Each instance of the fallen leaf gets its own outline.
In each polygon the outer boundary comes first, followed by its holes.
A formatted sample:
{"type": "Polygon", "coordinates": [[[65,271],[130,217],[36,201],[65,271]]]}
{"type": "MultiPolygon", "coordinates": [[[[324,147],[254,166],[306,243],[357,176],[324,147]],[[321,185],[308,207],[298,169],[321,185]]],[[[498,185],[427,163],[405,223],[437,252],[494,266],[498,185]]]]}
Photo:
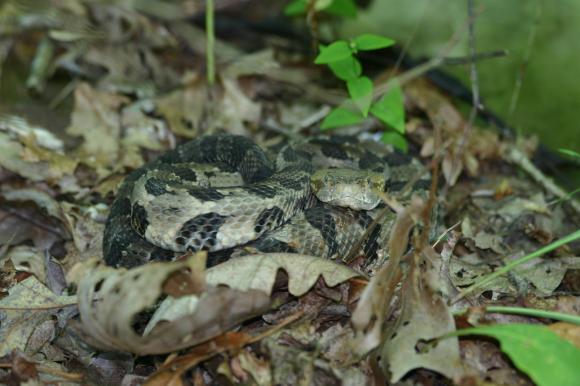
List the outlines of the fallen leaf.
{"type": "MultiPolygon", "coordinates": [[[[16,117],[9,116],[0,118],[0,166],[31,180],[36,181],[46,181],[52,184],[58,184],[64,179],[69,179],[79,161],[64,155],[64,144],[45,128],[30,126],[26,120],[16,117]]],[[[62,186],[69,186],[71,191],[79,190],[77,185],[68,181],[62,186]]]]}
{"type": "Polygon", "coordinates": [[[120,147],[121,129],[120,110],[123,105],[128,103],[128,98],[117,94],[99,91],[87,83],[82,82],[77,86],[74,94],[75,106],[71,118],[71,123],[67,129],[67,133],[76,136],[80,136],[84,140],[79,149],[79,154],[86,164],[104,167],[115,166],[120,156],[120,147]]]}
{"type": "Polygon", "coordinates": [[[6,255],[13,263],[16,270],[22,272],[28,272],[34,275],[40,282],[45,283],[45,278],[46,276],[44,262],[44,255],[34,247],[25,245],[19,245],[10,249],[6,254],[6,255]]]}
{"type": "Polygon", "coordinates": [[[307,255],[284,253],[269,253],[238,257],[227,261],[211,268],[206,271],[206,279],[208,284],[216,285],[226,285],[234,289],[242,291],[251,290],[259,290],[271,295],[278,270],[284,270],[288,276],[288,291],[296,297],[305,294],[321,276],[327,286],[333,287],[352,278],[361,276],[361,274],[344,265],[339,264],[331,260],[307,255]]]}
{"type": "MultiPolygon", "coordinates": [[[[78,295],[82,326],[86,340],[98,347],[109,350],[120,350],[142,355],[173,352],[202,342],[220,334],[244,320],[266,310],[270,301],[268,294],[257,290],[240,291],[230,288],[207,286],[207,290],[198,296],[187,296],[196,298],[193,306],[171,321],[158,324],[148,330],[144,335],[137,330],[136,323],[144,325],[148,316],[159,301],[167,295],[163,293],[164,283],[175,273],[191,273],[190,280],[197,281],[202,280],[203,276],[195,273],[196,260],[200,256],[194,256],[186,260],[166,263],[152,263],[129,270],[108,267],[95,260],[88,261],[74,270],[71,279],[78,282],[79,290],[78,295]]],[[[193,288],[206,285],[198,282],[193,288]]]]}
{"type": "Polygon", "coordinates": [[[380,345],[385,340],[384,329],[384,323],[387,317],[388,308],[392,301],[395,289],[403,273],[399,265],[409,241],[409,234],[414,224],[413,217],[422,211],[422,203],[413,200],[413,204],[398,213],[389,238],[389,253],[390,259],[370,281],[363,292],[351,319],[356,335],[352,345],[360,355],[364,355],[380,345]]]}
{"type": "Polygon", "coordinates": [[[17,284],[10,289],[8,296],[0,300],[0,318],[2,321],[2,329],[0,329],[0,356],[6,355],[15,350],[26,352],[28,342],[31,335],[41,324],[49,320],[63,308],[71,306],[76,306],[76,297],[72,296],[58,296],[53,293],[39,281],[34,276],[30,276],[17,284]]]}
{"type": "Polygon", "coordinates": [[[163,117],[167,123],[169,128],[174,134],[188,138],[193,138],[199,135],[202,130],[202,126],[205,116],[207,105],[207,89],[202,79],[196,75],[191,75],[184,81],[185,87],[160,96],[154,99],[155,110],[155,114],[163,117]]]}

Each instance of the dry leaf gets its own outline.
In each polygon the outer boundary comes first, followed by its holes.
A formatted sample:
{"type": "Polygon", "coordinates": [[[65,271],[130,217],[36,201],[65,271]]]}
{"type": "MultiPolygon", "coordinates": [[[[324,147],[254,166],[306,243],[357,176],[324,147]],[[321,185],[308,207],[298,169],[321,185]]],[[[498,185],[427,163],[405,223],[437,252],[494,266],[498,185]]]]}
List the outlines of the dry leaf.
{"type": "Polygon", "coordinates": [[[387,317],[388,308],[392,300],[395,288],[402,274],[399,264],[404,252],[408,248],[409,234],[414,224],[413,218],[422,211],[423,205],[421,201],[413,200],[410,206],[398,213],[389,238],[389,250],[390,260],[371,280],[363,292],[351,319],[356,335],[353,346],[359,355],[364,355],[380,345],[385,340],[384,329],[384,323],[387,317]]]}
{"type": "Polygon", "coordinates": [[[86,164],[104,167],[115,166],[120,155],[121,122],[119,113],[122,106],[128,103],[128,98],[117,94],[99,91],[87,83],[80,83],[75,90],[75,106],[71,118],[71,123],[67,130],[68,134],[83,137],[84,141],[80,147],[80,153],[86,164]]]}
{"type": "Polygon", "coordinates": [[[46,129],[29,125],[26,120],[16,117],[9,116],[0,118],[0,166],[31,180],[36,181],[46,181],[53,184],[60,184],[64,187],[68,187],[67,191],[77,192],[79,188],[71,176],[79,162],[64,155],[62,142],[46,129]]]}
{"type": "Polygon", "coordinates": [[[308,291],[321,276],[328,285],[333,286],[360,274],[328,260],[307,256],[287,254],[271,254],[257,256],[246,256],[230,260],[208,270],[204,277],[199,266],[200,256],[194,256],[184,261],[165,263],[153,263],[129,270],[106,267],[95,261],[88,262],[74,271],[75,281],[79,281],[79,308],[84,331],[89,341],[98,347],[131,352],[143,355],[148,354],[172,352],[204,341],[220,334],[244,320],[266,310],[269,305],[269,297],[278,270],[282,269],[288,273],[290,292],[296,297],[308,291]],[[142,333],[135,330],[135,320],[141,317],[147,324],[142,333]],[[156,308],[158,301],[167,297],[149,319],[146,314],[156,308]],[[224,288],[223,283],[231,288],[224,288]]]}
{"type": "Polygon", "coordinates": [[[456,330],[453,316],[445,301],[438,292],[440,276],[438,267],[435,262],[440,263],[440,258],[432,249],[428,248],[420,254],[415,254],[409,277],[403,284],[401,295],[402,307],[397,326],[379,351],[381,358],[380,363],[384,371],[390,370],[391,374],[391,382],[396,382],[412,369],[425,368],[438,372],[457,382],[464,374],[464,369],[461,362],[458,339],[452,338],[442,340],[435,346],[427,346],[425,342],[456,330]]]}
{"type": "Polygon", "coordinates": [[[286,253],[270,253],[268,254],[248,255],[229,260],[214,267],[210,268],[206,271],[206,279],[209,284],[216,285],[226,285],[232,288],[242,291],[253,289],[258,290],[271,294],[278,270],[284,270],[288,276],[288,288],[291,295],[300,296],[305,294],[321,276],[328,287],[332,287],[355,277],[362,275],[348,267],[327,259],[305,255],[286,253]]]}
{"type": "Polygon", "coordinates": [[[0,331],[0,356],[6,355],[15,350],[25,352],[30,337],[37,327],[48,320],[52,320],[53,316],[65,307],[76,305],[76,297],[72,296],[58,296],[53,293],[32,275],[11,288],[8,296],[0,300],[0,320],[2,320],[2,328],[0,331]]]}
{"type": "Polygon", "coordinates": [[[155,113],[163,117],[174,134],[188,138],[193,138],[200,134],[208,103],[212,103],[207,98],[207,89],[202,79],[196,75],[189,75],[190,79],[186,79],[184,88],[176,90],[168,94],[160,96],[154,99],[155,113]]]}
{"type": "MultiPolygon", "coordinates": [[[[172,352],[202,342],[220,334],[244,320],[266,310],[269,304],[269,296],[258,290],[241,291],[222,287],[208,286],[206,291],[196,297],[195,305],[191,309],[170,322],[160,323],[149,329],[145,335],[136,330],[136,323],[144,325],[148,315],[162,298],[166,296],[163,291],[165,282],[177,273],[191,273],[190,280],[202,280],[195,270],[197,255],[186,260],[166,263],[152,263],[129,270],[109,268],[94,260],[87,262],[73,272],[79,284],[79,308],[83,329],[87,340],[97,347],[109,350],[120,350],[142,355],[172,352]]],[[[193,288],[206,285],[198,282],[193,288]]]]}

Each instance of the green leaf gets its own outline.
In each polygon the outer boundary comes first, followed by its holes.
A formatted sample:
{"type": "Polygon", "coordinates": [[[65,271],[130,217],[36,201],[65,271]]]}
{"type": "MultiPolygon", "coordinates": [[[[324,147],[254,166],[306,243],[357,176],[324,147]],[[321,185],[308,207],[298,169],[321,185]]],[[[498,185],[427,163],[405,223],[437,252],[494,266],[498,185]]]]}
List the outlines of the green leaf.
{"type": "Polygon", "coordinates": [[[404,134],[405,130],[405,113],[403,101],[403,95],[400,86],[397,84],[393,84],[386,94],[371,106],[370,112],[385,124],[393,128],[399,133],[404,134]]]}
{"type": "Polygon", "coordinates": [[[287,16],[297,16],[305,13],[306,11],[306,7],[307,3],[306,0],[295,0],[287,4],[287,5],[284,9],[284,14],[287,16]]]}
{"type": "Polygon", "coordinates": [[[339,61],[338,61],[327,64],[336,76],[342,80],[347,81],[359,77],[362,73],[362,67],[359,61],[353,56],[339,61]]]}
{"type": "Polygon", "coordinates": [[[580,153],[577,152],[569,149],[558,149],[558,151],[564,154],[574,158],[580,158],[580,153]]]}
{"type": "Polygon", "coordinates": [[[504,324],[473,328],[457,331],[459,336],[472,335],[481,335],[493,337],[499,341],[502,351],[509,356],[516,367],[527,374],[539,386],[567,386],[580,385],[580,373],[577,368],[580,363],[580,350],[568,341],[562,338],[548,328],[543,326],[524,324],[504,324]]]}
{"type": "Polygon", "coordinates": [[[364,117],[367,116],[372,102],[373,90],[373,84],[371,80],[367,77],[362,77],[350,79],[347,83],[347,87],[349,94],[351,98],[355,104],[361,111],[364,117]]]}
{"type": "Polygon", "coordinates": [[[321,129],[324,130],[344,126],[356,124],[361,122],[366,118],[359,113],[343,108],[339,107],[332,110],[325,118],[321,124],[321,129]]]}
{"type": "Polygon", "coordinates": [[[355,2],[352,0],[334,0],[326,9],[325,7],[325,11],[336,16],[346,17],[351,18],[355,18],[357,15],[357,8],[355,2]]]}
{"type": "Polygon", "coordinates": [[[384,143],[392,145],[396,148],[407,154],[408,149],[408,145],[406,140],[403,136],[396,132],[392,131],[387,131],[382,134],[381,141],[384,143]]]}
{"type": "Polygon", "coordinates": [[[375,50],[388,47],[394,44],[396,42],[391,39],[377,35],[371,34],[364,34],[355,38],[354,41],[357,50],[363,50],[361,51],[370,50],[375,50]]]}
{"type": "Polygon", "coordinates": [[[339,40],[331,44],[326,47],[320,46],[320,53],[315,60],[315,64],[326,64],[343,60],[347,58],[352,56],[352,51],[349,45],[346,41],[339,40]]]}

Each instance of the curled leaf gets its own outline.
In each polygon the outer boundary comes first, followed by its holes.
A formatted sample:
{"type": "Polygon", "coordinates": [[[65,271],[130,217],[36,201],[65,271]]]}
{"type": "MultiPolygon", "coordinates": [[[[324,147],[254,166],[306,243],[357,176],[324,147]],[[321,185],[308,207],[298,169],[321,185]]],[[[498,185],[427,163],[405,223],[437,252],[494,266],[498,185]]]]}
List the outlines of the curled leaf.
{"type": "Polygon", "coordinates": [[[186,260],[167,263],[152,263],[129,270],[107,267],[98,261],[92,260],[77,268],[76,275],[79,285],[78,299],[83,331],[86,340],[97,347],[108,350],[125,351],[142,355],[172,352],[202,342],[220,334],[244,320],[268,308],[269,296],[258,290],[239,291],[230,288],[207,286],[196,262],[200,256],[194,256],[186,260]],[[160,300],[167,297],[180,298],[184,296],[196,298],[194,306],[174,319],[158,317],[159,321],[171,321],[148,327],[143,333],[140,326],[144,326],[160,300]]]}

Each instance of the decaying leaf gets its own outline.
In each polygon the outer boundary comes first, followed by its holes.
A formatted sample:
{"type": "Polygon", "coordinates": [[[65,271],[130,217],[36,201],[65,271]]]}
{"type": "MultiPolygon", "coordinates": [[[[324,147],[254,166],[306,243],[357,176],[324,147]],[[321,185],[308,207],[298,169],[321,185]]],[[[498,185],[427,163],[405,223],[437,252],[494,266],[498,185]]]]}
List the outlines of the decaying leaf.
{"type": "Polygon", "coordinates": [[[243,291],[254,289],[270,294],[275,281],[277,272],[282,269],[288,276],[288,291],[296,297],[305,294],[321,276],[327,286],[332,287],[355,277],[362,275],[348,267],[326,259],[305,255],[286,253],[267,253],[269,254],[248,255],[229,260],[206,271],[206,279],[209,284],[216,285],[226,285],[232,288],[243,291]]]}
{"type": "Polygon", "coordinates": [[[62,141],[56,137],[49,131],[43,128],[29,125],[27,121],[23,119],[9,116],[0,118],[0,166],[20,175],[33,181],[46,181],[50,183],[69,187],[69,191],[79,190],[73,182],[64,180],[70,179],[79,161],[64,155],[62,141]]]}
{"type": "MultiPolygon", "coordinates": [[[[510,185],[513,190],[511,195],[497,197],[492,191],[480,190],[482,196],[477,196],[472,199],[472,206],[467,206],[461,225],[464,245],[474,252],[460,257],[452,255],[450,265],[451,279],[457,287],[464,287],[477,282],[480,277],[492,271],[497,267],[508,263],[550,242],[555,236],[565,230],[562,212],[556,209],[550,210],[543,193],[534,193],[526,197],[521,197],[519,192],[529,190],[529,186],[516,180],[510,180],[510,185]],[[477,215],[486,212],[486,216],[477,215]]],[[[522,294],[531,293],[541,296],[550,295],[559,286],[567,272],[575,268],[573,261],[558,257],[550,259],[536,259],[516,268],[507,275],[499,278],[479,289],[478,294],[489,291],[488,299],[495,300],[504,295],[518,296],[522,294]]]]}
{"type": "Polygon", "coordinates": [[[196,73],[185,76],[183,88],[171,92],[160,96],[154,99],[155,113],[163,117],[174,134],[189,138],[193,138],[201,133],[202,123],[205,116],[208,102],[207,98],[208,92],[204,82],[196,73]]]}
{"type": "Polygon", "coordinates": [[[173,133],[165,120],[159,117],[151,115],[155,109],[155,104],[153,99],[142,99],[122,109],[121,116],[121,123],[124,130],[124,134],[122,140],[122,146],[123,150],[121,163],[129,167],[134,168],[141,166],[144,162],[141,153],[142,148],[159,151],[166,150],[175,147],[176,139],[173,133]]]}
{"type": "Polygon", "coordinates": [[[99,204],[89,207],[84,207],[72,204],[62,201],[61,206],[62,210],[63,222],[68,231],[71,236],[76,251],[82,254],[87,251],[91,251],[97,254],[102,254],[102,235],[104,227],[103,221],[105,217],[106,206],[99,204]]]}
{"type": "Polygon", "coordinates": [[[200,258],[196,255],[184,261],[168,263],[155,263],[129,270],[116,270],[93,261],[86,263],[76,275],[79,281],[79,307],[84,331],[94,345],[111,350],[120,350],[143,354],[171,352],[204,341],[223,332],[247,318],[263,312],[269,305],[270,294],[278,270],[283,269],[288,275],[290,292],[296,296],[304,294],[321,276],[330,287],[360,274],[328,260],[292,254],[271,254],[267,255],[248,256],[230,260],[208,270],[205,274],[198,267],[200,258]],[[140,318],[142,324],[148,323],[142,334],[135,330],[135,322],[140,318]],[[152,313],[158,302],[166,298],[152,317],[145,318],[149,309],[152,313]],[[171,291],[171,287],[192,289],[178,294],[171,291]],[[167,287],[172,281],[178,284],[167,287]]]}
{"type": "MultiPolygon", "coordinates": [[[[46,274],[45,272],[44,259],[43,253],[38,250],[34,247],[25,245],[18,245],[8,250],[6,255],[12,262],[16,270],[22,272],[28,272],[34,275],[40,282],[44,283],[46,274]]],[[[0,263],[4,260],[2,255],[0,257],[0,263]]]]}
{"type": "Polygon", "coordinates": [[[255,123],[259,122],[261,115],[261,105],[249,98],[243,90],[237,80],[227,79],[223,79],[223,93],[220,106],[218,112],[216,113],[214,125],[217,127],[227,127],[229,132],[242,135],[247,133],[247,129],[244,123],[255,123]]]}
{"type": "Polygon", "coordinates": [[[389,338],[380,349],[381,365],[385,371],[389,369],[391,373],[391,381],[395,382],[401,379],[408,371],[418,368],[426,368],[436,371],[457,382],[464,375],[464,371],[460,356],[458,339],[454,338],[442,341],[433,347],[426,344],[429,340],[451,332],[455,331],[455,322],[450,309],[445,301],[437,291],[440,284],[438,264],[440,260],[432,250],[428,249],[419,254],[415,254],[410,270],[410,275],[404,283],[401,291],[402,307],[397,326],[391,330],[391,334],[389,338]]]}
{"type": "MultiPolygon", "coordinates": [[[[405,88],[405,94],[411,104],[415,105],[427,114],[432,124],[440,130],[445,141],[444,146],[445,151],[442,163],[442,173],[449,185],[454,185],[464,169],[471,177],[479,174],[479,165],[482,160],[499,159],[504,148],[497,134],[490,131],[484,131],[477,128],[472,129],[468,138],[463,138],[467,123],[460,112],[442,92],[434,87],[425,79],[420,78],[412,81],[405,88]]],[[[423,145],[421,152],[423,157],[433,155],[440,149],[435,149],[433,133],[431,132],[423,145]]]]}
{"type": "Polygon", "coordinates": [[[6,355],[13,350],[17,350],[26,352],[30,336],[41,324],[51,319],[59,311],[63,308],[76,305],[76,297],[72,296],[58,296],[53,293],[36,278],[34,276],[30,276],[11,288],[8,296],[0,300],[0,320],[2,320],[2,329],[0,329],[0,356],[6,355]]]}
{"type": "Polygon", "coordinates": [[[258,290],[241,291],[220,287],[206,286],[202,276],[195,268],[198,255],[184,261],[168,263],[153,263],[130,270],[116,269],[104,266],[96,260],[89,261],[76,272],[79,281],[79,308],[84,332],[88,341],[98,347],[110,350],[120,350],[144,355],[148,354],[172,352],[206,340],[223,332],[245,319],[265,310],[269,304],[269,296],[258,290]],[[189,284],[185,288],[207,288],[203,292],[195,294],[197,301],[191,312],[184,315],[171,322],[158,324],[145,335],[141,335],[136,329],[140,325],[144,325],[155,305],[167,295],[165,285],[175,275],[189,284]]]}
{"type": "Polygon", "coordinates": [[[69,134],[82,137],[84,141],[80,148],[80,154],[87,164],[104,167],[115,166],[120,155],[121,121],[119,115],[121,106],[128,103],[128,98],[117,94],[99,91],[87,83],[80,83],[75,90],[75,107],[71,119],[71,125],[66,129],[69,134]]]}
{"type": "Polygon", "coordinates": [[[445,341],[425,351],[422,347],[431,339],[455,330],[455,323],[450,310],[441,295],[442,289],[440,270],[441,260],[430,247],[421,252],[414,252],[408,259],[410,264],[403,282],[400,294],[401,312],[393,322],[386,323],[395,288],[403,273],[398,266],[407,245],[409,232],[414,224],[413,218],[423,210],[423,203],[415,198],[408,208],[399,213],[391,234],[389,242],[391,261],[372,279],[363,293],[351,319],[356,333],[353,343],[355,349],[362,355],[378,347],[379,363],[385,372],[391,372],[391,382],[396,382],[412,369],[425,368],[436,371],[452,379],[458,380],[463,374],[457,339],[445,341]]]}
{"type": "Polygon", "coordinates": [[[363,292],[351,319],[354,329],[357,334],[354,343],[355,349],[360,355],[364,355],[380,345],[384,338],[384,323],[387,317],[388,308],[393,298],[395,288],[403,273],[399,265],[409,240],[409,233],[414,224],[413,217],[422,211],[422,203],[415,201],[414,204],[399,213],[390,234],[389,243],[390,260],[371,280],[363,292]]]}
{"type": "Polygon", "coordinates": [[[253,342],[256,338],[249,334],[242,332],[227,332],[193,348],[185,354],[175,358],[162,366],[150,377],[145,385],[150,386],[175,385],[182,385],[181,376],[188,370],[196,365],[218,353],[224,352],[230,350],[238,350],[245,345],[253,342]]]}
{"type": "Polygon", "coordinates": [[[67,236],[60,224],[63,218],[58,202],[47,193],[41,190],[29,188],[18,189],[6,185],[0,195],[0,197],[11,207],[5,211],[0,209],[0,243],[6,246],[15,245],[28,240],[33,242],[35,248],[40,252],[51,247],[55,241],[67,236]]]}
{"type": "Polygon", "coordinates": [[[158,87],[170,88],[177,85],[178,78],[175,72],[171,67],[163,66],[158,59],[151,51],[150,47],[142,45],[108,45],[104,46],[93,46],[83,57],[92,64],[103,66],[108,70],[107,75],[100,80],[100,84],[107,89],[136,94],[142,98],[155,96],[158,87]]]}
{"type": "Polygon", "coordinates": [[[58,202],[47,193],[41,190],[33,189],[13,189],[7,188],[0,193],[7,201],[18,202],[25,202],[29,201],[34,203],[38,207],[40,211],[62,221],[63,217],[62,211],[58,202]]]}

